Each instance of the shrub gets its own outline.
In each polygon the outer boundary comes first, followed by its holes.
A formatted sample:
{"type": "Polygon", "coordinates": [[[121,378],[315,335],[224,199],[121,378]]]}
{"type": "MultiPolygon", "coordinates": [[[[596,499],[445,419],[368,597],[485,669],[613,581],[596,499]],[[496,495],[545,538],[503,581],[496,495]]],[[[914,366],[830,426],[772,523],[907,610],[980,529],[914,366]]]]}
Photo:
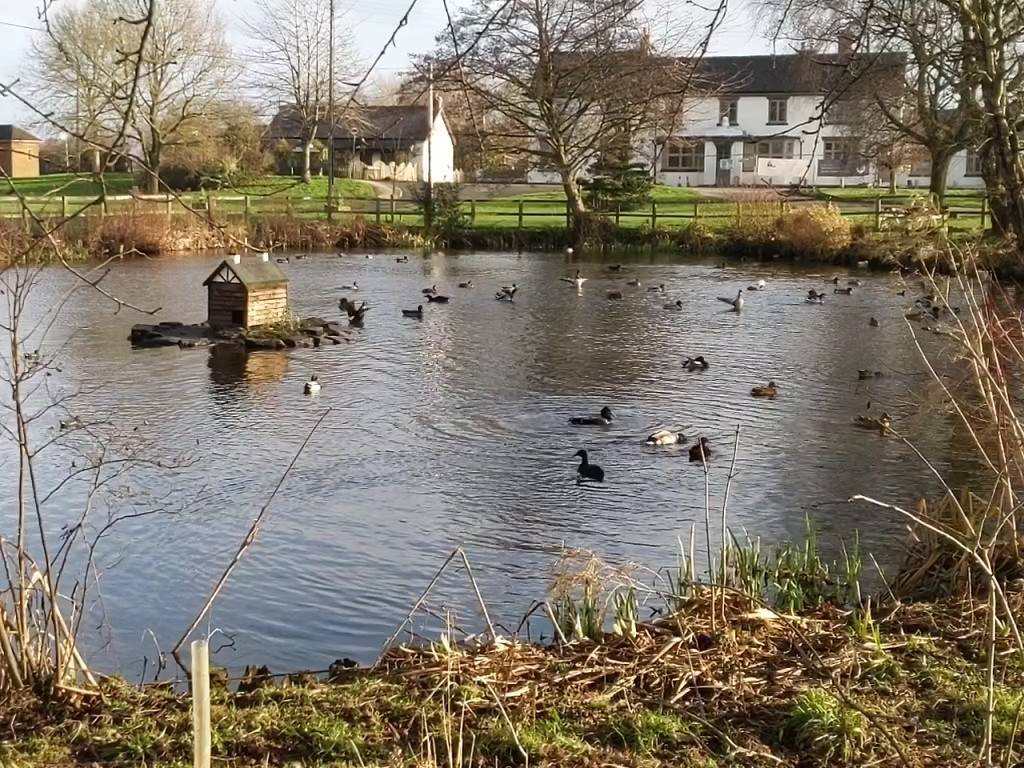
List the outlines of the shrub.
{"type": "Polygon", "coordinates": [[[454,237],[469,225],[469,217],[461,208],[458,185],[449,183],[434,183],[432,193],[432,200],[428,199],[426,184],[420,185],[417,189],[417,201],[426,209],[427,205],[432,205],[431,231],[438,234],[445,243],[449,244],[454,237]]]}
{"type": "Polygon", "coordinates": [[[784,213],[775,220],[774,225],[779,246],[793,256],[821,257],[834,255],[849,246],[851,242],[851,229],[849,221],[832,205],[825,206],[805,206],[784,213]]]}
{"type": "Polygon", "coordinates": [[[591,209],[601,211],[613,210],[617,207],[626,210],[635,209],[649,200],[652,186],[649,170],[641,164],[595,164],[591,169],[591,178],[581,183],[585,203],[591,209]]]}

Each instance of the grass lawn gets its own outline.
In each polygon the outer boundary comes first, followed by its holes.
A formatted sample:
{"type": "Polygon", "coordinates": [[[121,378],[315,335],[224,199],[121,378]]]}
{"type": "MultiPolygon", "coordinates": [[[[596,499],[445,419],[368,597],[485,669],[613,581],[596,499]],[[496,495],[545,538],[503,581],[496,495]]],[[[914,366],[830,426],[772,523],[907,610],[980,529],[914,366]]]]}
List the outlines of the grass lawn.
{"type": "MultiPolygon", "coordinates": [[[[56,196],[97,196],[101,190],[100,185],[87,175],[65,174],[54,174],[32,178],[16,179],[0,182],[0,195],[15,195],[12,186],[23,195],[31,197],[56,196]]],[[[133,186],[132,175],[124,173],[107,173],[105,177],[108,194],[127,194],[133,186]]]]}
{"type": "MultiPolygon", "coordinates": [[[[301,182],[301,177],[281,176],[267,176],[254,183],[210,194],[232,195],[243,194],[258,196],[281,196],[295,198],[311,197],[325,200],[328,192],[328,177],[315,177],[307,184],[301,182]]],[[[376,196],[373,186],[362,181],[342,178],[335,178],[335,193],[338,197],[353,199],[370,199],[376,196]]]]}
{"type": "MultiPolygon", "coordinates": [[[[872,202],[877,198],[881,197],[883,201],[890,203],[909,200],[913,198],[926,198],[928,194],[927,188],[898,188],[895,195],[890,194],[887,188],[863,187],[828,187],[818,189],[816,195],[821,199],[829,199],[838,201],[861,202],[872,202]]],[[[980,208],[981,201],[985,195],[985,191],[980,189],[972,189],[959,188],[946,190],[946,204],[958,207],[980,208]]]]}

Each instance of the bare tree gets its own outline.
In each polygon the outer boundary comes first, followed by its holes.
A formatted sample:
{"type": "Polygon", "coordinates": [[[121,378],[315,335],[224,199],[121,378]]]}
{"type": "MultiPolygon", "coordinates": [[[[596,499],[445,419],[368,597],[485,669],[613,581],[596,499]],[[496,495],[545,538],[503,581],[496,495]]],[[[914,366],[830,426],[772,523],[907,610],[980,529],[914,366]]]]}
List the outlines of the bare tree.
{"type": "MultiPolygon", "coordinates": [[[[461,61],[460,90],[501,121],[486,133],[493,148],[528,153],[534,163],[556,172],[564,188],[575,237],[580,237],[586,212],[577,177],[615,142],[630,141],[648,128],[656,106],[668,97],[681,98],[689,64],[662,51],[655,55],[641,15],[641,0],[478,0],[455,19],[451,30],[438,36],[437,64],[461,61]]],[[[438,71],[448,71],[451,67],[437,66],[438,71]]]]}
{"type": "MultiPolygon", "coordinates": [[[[301,138],[303,153],[302,176],[307,183],[311,178],[311,156],[319,125],[328,118],[330,87],[330,0],[256,0],[256,20],[246,25],[256,41],[256,78],[253,84],[274,107],[286,106],[301,138]]],[[[353,70],[357,62],[351,37],[341,24],[335,23],[334,51],[335,95],[339,93],[336,85],[346,79],[345,73],[353,70]]]]}

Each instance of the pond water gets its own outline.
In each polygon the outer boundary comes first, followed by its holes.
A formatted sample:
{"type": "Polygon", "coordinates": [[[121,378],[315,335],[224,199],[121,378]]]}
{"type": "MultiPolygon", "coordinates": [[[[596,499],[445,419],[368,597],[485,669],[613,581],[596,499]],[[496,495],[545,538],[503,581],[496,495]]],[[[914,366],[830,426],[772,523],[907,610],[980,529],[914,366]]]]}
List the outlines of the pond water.
{"type": "MultiPolygon", "coordinates": [[[[125,338],[139,314],[114,308],[94,292],[79,291],[64,310],[45,345],[65,344],[51,387],[81,391],[68,407],[81,416],[109,421],[141,444],[148,459],[188,459],[175,473],[147,473],[146,488],[122,480],[141,510],[160,503],[168,513],[127,522],[102,541],[98,554],[103,612],[90,612],[87,626],[105,640],[90,647],[93,664],[138,676],[144,658],[172,645],[194,616],[317,417],[332,408],[276,497],[257,541],[233,574],[204,627],[224,630],[221,664],[269,663],[274,669],[321,668],[342,655],[370,661],[454,546],[464,546],[494,618],[514,627],[533,599],[542,597],[562,545],[594,549],[614,564],[633,560],[653,569],[674,565],[680,538],[704,523],[704,475],[682,449],[644,447],[644,436],[660,425],[682,424],[711,438],[711,506],[719,510],[737,424],[741,432],[729,524],[769,542],[800,538],[810,516],[829,556],[859,531],[862,549],[891,564],[904,540],[904,523],[886,511],[845,502],[860,491],[904,505],[937,489],[911,452],[895,440],[855,429],[850,420],[871,401],[873,410],[886,409],[940,469],[949,470],[954,423],[928,404],[932,395],[901,315],[912,299],[897,297],[897,277],[859,273],[864,285],[849,296],[831,296],[832,270],[753,265],[727,267],[657,256],[644,257],[613,273],[601,262],[555,254],[412,255],[406,264],[387,254],[318,255],[286,265],[294,311],[336,319],[343,292],[372,304],[365,326],[340,347],[222,356],[203,350],[132,350],[125,338]],[[608,474],[603,487],[576,486],[574,452],[585,447],[608,474]],[[451,304],[426,306],[423,321],[402,318],[400,310],[425,303],[419,289],[436,283],[451,304]],[[759,279],[768,283],[737,316],[718,300],[759,279]],[[569,416],[595,413],[606,404],[617,414],[610,427],[570,427],[569,416]],[[780,385],[776,400],[751,399],[750,388],[773,379],[780,385]],[[707,372],[687,373],[679,361],[699,353],[711,362],[707,372]],[[495,302],[495,288],[515,282],[520,286],[515,303],[495,302]],[[318,398],[303,397],[303,382],[315,372],[324,386],[318,398]],[[559,279],[579,268],[589,279],[580,293],[559,279]],[[823,307],[802,302],[810,286],[830,293],[823,307]],[[883,378],[857,381],[860,368],[881,369],[883,378]],[[605,298],[610,289],[624,291],[621,302],[605,298]],[[662,308],[678,297],[682,312],[662,308]],[[340,290],[356,280],[359,294],[340,290]]],[[[204,280],[217,256],[118,263],[104,285],[141,305],[163,307],[161,318],[195,321],[205,318],[204,280]]],[[[464,626],[482,626],[466,577],[454,572],[439,583],[430,607],[439,613],[451,607],[464,626]]],[[[51,306],[72,282],[66,272],[44,272],[32,306],[51,306]]],[[[55,530],[70,520],[82,496],[72,488],[46,508],[55,530]]],[[[43,482],[51,485],[69,469],[69,454],[58,452],[42,466],[43,482]]],[[[4,493],[0,530],[12,533],[15,509],[4,493]]],[[[13,493],[17,465],[8,457],[0,476],[13,493]]]]}

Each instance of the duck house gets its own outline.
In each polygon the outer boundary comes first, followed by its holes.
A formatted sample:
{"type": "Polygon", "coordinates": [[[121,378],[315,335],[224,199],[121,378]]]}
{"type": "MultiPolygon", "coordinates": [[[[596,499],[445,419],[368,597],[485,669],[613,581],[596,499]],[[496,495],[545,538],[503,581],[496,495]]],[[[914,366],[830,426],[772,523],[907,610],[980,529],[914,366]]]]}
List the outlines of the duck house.
{"type": "Polygon", "coordinates": [[[270,260],[268,253],[249,258],[233,255],[224,260],[204,282],[208,292],[208,324],[214,328],[238,327],[249,328],[277,323],[286,319],[288,312],[288,279],[278,265],[270,260]]]}

